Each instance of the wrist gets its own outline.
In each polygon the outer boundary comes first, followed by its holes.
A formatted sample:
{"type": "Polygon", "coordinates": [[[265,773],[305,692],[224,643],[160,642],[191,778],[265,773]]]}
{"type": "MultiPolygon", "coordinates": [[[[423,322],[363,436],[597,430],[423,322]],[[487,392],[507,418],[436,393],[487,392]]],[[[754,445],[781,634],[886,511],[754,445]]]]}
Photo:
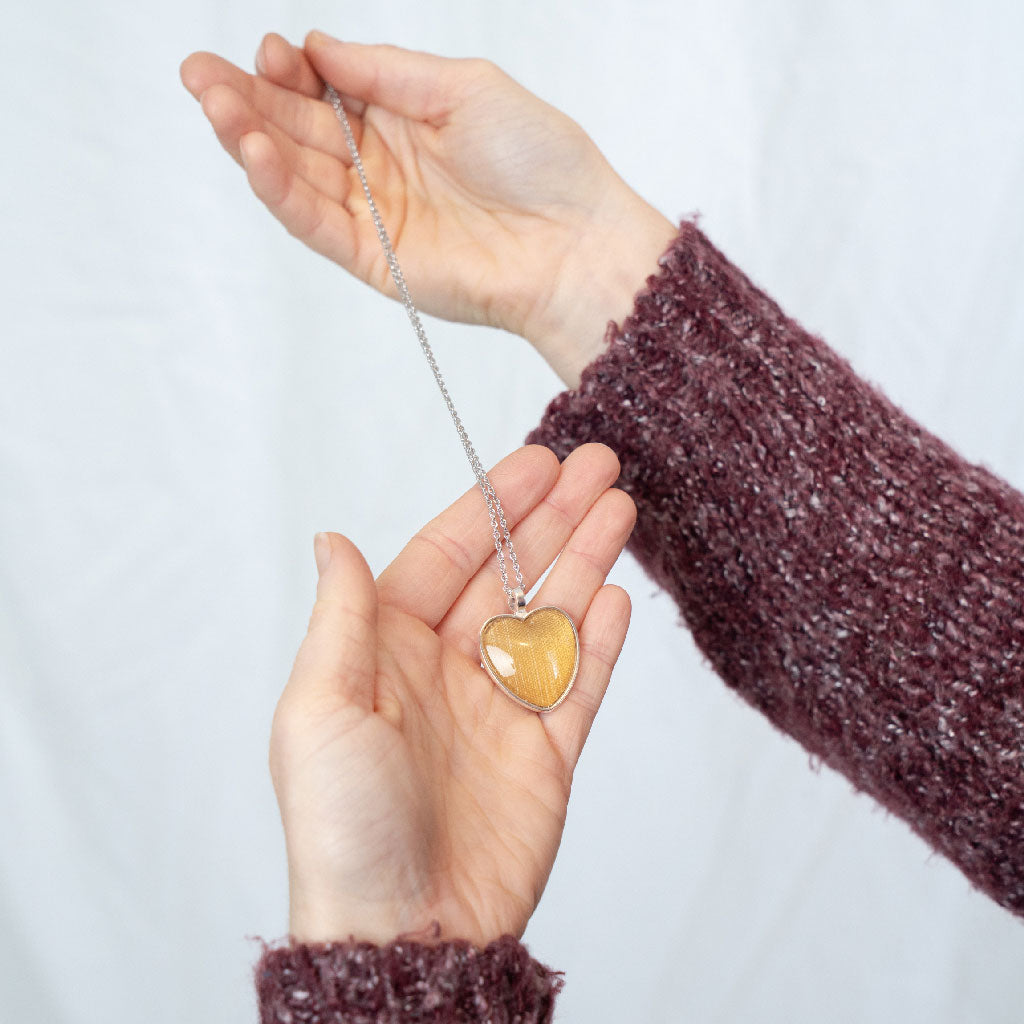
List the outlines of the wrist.
{"type": "Polygon", "coordinates": [[[290,885],[289,934],[297,941],[305,943],[322,943],[356,941],[382,945],[402,936],[426,942],[437,939],[441,933],[440,923],[427,914],[414,912],[409,906],[368,904],[361,901],[341,898],[323,888],[316,891],[303,889],[293,881],[290,885]]]}
{"type": "Polygon", "coordinates": [[[578,387],[582,370],[604,351],[608,321],[620,324],[631,313],[636,295],[644,288],[647,278],[658,271],[658,262],[679,228],[632,191],[627,189],[606,205],[599,215],[591,220],[573,248],[574,256],[562,266],[556,290],[543,310],[538,312],[522,332],[571,390],[578,387]]]}

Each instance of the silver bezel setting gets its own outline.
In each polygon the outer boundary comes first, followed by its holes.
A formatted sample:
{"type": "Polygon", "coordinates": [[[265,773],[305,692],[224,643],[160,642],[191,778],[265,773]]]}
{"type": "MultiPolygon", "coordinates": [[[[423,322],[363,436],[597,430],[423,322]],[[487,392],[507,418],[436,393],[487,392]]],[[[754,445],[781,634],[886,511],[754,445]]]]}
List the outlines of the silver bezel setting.
{"type": "Polygon", "coordinates": [[[507,697],[528,710],[540,713],[546,713],[554,710],[564,701],[571,691],[579,671],[580,663],[580,644],[578,630],[572,618],[564,609],[550,604],[519,613],[503,613],[492,616],[481,626],[479,644],[481,666],[492,680],[507,697]],[[491,623],[499,619],[510,618],[524,621],[537,611],[554,610],[563,614],[572,627],[575,644],[575,665],[571,676],[562,695],[549,707],[538,706],[527,701],[514,694],[491,670],[484,649],[483,633],[491,623]]]}

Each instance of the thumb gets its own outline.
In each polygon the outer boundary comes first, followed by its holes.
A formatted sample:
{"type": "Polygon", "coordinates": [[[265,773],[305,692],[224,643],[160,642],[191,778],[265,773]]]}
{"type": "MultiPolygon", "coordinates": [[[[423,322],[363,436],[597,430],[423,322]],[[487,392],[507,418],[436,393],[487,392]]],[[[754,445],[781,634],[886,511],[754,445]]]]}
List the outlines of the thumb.
{"type": "Polygon", "coordinates": [[[313,544],[319,576],[315,601],[307,632],[299,651],[285,693],[287,700],[334,710],[340,702],[371,710],[373,705],[377,642],[377,592],[373,574],[359,550],[350,540],[336,533],[318,533],[313,544]]]}
{"type": "Polygon", "coordinates": [[[403,116],[419,120],[431,120],[447,114],[451,104],[451,84],[467,62],[389,45],[375,45],[344,42],[318,31],[311,31],[304,41],[305,56],[319,75],[346,97],[358,104],[352,112],[361,117],[363,105],[377,105],[403,116]]]}

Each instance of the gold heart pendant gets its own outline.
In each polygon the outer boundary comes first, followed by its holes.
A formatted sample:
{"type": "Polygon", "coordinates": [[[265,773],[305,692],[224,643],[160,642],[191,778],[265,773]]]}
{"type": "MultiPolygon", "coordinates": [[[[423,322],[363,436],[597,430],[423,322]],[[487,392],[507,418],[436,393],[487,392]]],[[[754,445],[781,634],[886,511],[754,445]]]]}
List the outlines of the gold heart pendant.
{"type": "Polygon", "coordinates": [[[575,679],[579,662],[579,637],[571,618],[562,610],[553,606],[544,606],[526,613],[497,615],[487,620],[481,629],[480,646],[482,665],[498,686],[515,701],[531,710],[543,712],[552,710],[567,696],[575,679]]]}

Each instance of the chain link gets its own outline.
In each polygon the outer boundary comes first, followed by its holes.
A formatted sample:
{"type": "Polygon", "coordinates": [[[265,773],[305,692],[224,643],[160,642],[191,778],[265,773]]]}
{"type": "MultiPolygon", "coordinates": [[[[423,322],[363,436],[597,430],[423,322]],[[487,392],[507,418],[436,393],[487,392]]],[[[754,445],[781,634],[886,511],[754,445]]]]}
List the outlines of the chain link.
{"type": "Polygon", "coordinates": [[[339,96],[329,83],[326,87],[326,96],[340,121],[353,162],[358,174],[387,263],[398,292],[456,429],[471,467],[485,499],[497,556],[502,586],[511,611],[520,612],[519,597],[526,591],[510,533],[500,501],[481,463],[457,412],[428,340],[417,311],[412,301],[386,229],[370,190],[359,152],[345,111],[339,96]],[[509,581],[503,542],[507,549],[517,587],[513,587],[509,581]]]}

